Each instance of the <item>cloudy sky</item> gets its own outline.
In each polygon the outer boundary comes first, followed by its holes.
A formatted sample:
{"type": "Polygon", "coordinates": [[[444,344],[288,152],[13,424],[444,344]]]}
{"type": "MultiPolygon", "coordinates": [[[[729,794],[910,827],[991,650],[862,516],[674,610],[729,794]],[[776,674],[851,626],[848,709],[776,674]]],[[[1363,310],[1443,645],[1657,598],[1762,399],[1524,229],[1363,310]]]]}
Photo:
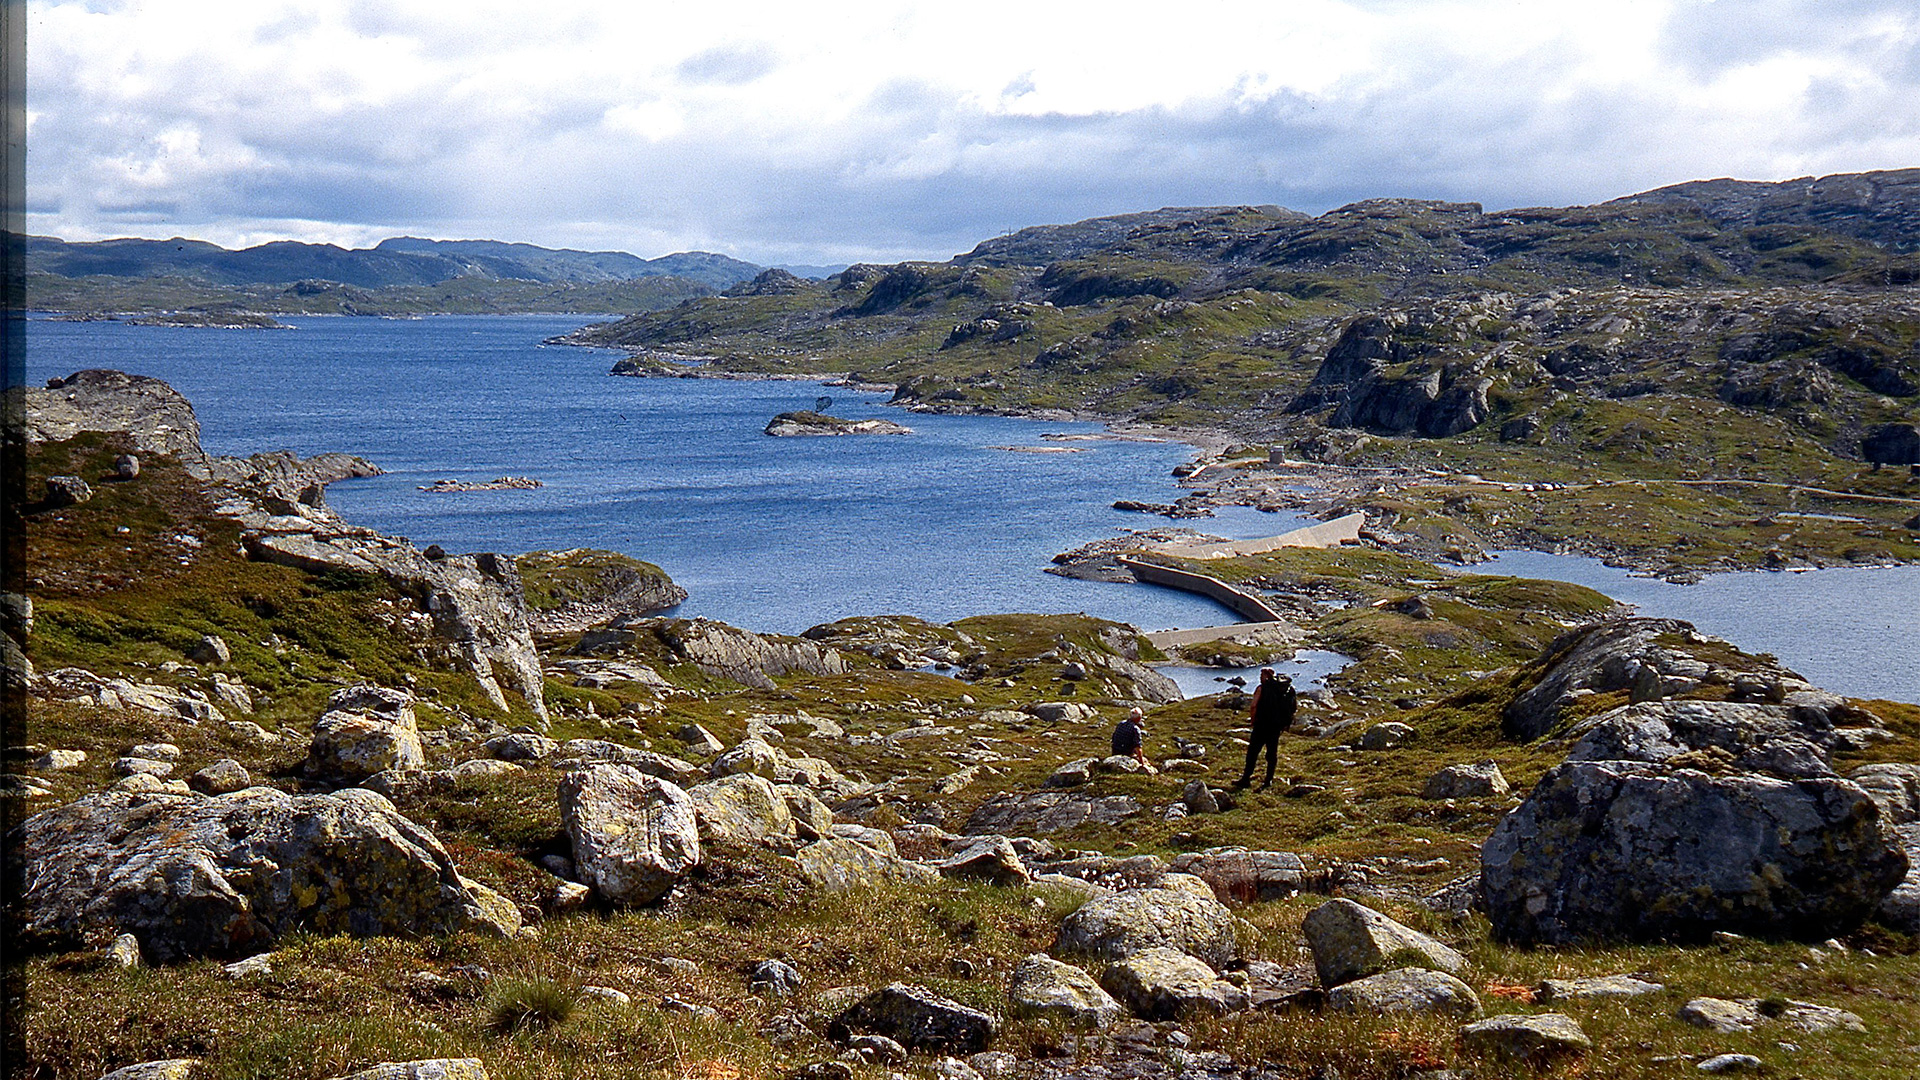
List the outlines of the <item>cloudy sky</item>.
{"type": "Polygon", "coordinates": [[[1181,4],[973,0],[805,3],[561,0],[33,0],[29,4],[29,228],[71,239],[192,236],[234,247],[284,238],[365,246],[391,234],[500,239],[643,254],[710,249],[765,264],[944,258],[1013,227],[1174,205],[1276,203],[1313,213],[1373,195],[1463,199],[1498,207],[1587,203],[1697,177],[1777,178],[1920,165],[1920,6],[1912,0],[1185,0],[1181,4]]]}

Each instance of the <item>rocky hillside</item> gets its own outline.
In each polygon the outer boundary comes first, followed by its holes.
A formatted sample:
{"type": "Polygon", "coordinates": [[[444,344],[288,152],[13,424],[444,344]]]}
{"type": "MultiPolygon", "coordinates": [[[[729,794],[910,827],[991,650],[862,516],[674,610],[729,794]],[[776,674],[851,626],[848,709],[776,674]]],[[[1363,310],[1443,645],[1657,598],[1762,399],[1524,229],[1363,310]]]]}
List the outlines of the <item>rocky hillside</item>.
{"type": "Polygon", "coordinates": [[[1212,643],[1211,652],[1280,665],[1300,645],[1341,649],[1357,662],[1303,699],[1268,784],[1239,786],[1248,701],[1236,687],[1188,701],[1152,666],[1166,659],[1132,628],[1082,616],[984,615],[943,625],[889,615],[847,619],[788,637],[646,611],[674,592],[645,562],[594,552],[454,556],[355,529],[324,508],[327,481],[370,466],[349,457],[210,459],[199,451],[190,408],[163,383],[85,371],[30,396],[29,595],[5,598],[9,671],[28,704],[26,742],[7,747],[22,987],[15,1069],[56,1078],[600,1077],[1008,1080],[1566,1075],[1671,1076],[1675,1069],[1891,1079],[1914,1073],[1911,1027],[1920,987],[1920,707],[1845,699],[1680,622],[1621,618],[1604,596],[1565,584],[1450,572],[1381,544],[1261,552],[1211,569],[1274,589],[1300,633],[1212,643]],[[1148,766],[1108,753],[1112,724],[1134,707],[1146,712],[1148,766]]]}

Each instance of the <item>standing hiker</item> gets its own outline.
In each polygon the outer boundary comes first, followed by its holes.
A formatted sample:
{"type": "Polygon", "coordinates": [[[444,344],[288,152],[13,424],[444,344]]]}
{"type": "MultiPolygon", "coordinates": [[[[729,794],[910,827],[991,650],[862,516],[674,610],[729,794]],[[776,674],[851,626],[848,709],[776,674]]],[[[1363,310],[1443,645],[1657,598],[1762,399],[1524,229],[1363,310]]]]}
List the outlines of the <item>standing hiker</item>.
{"type": "Polygon", "coordinates": [[[1243,776],[1231,786],[1237,791],[1246,788],[1250,783],[1260,752],[1264,748],[1267,754],[1265,779],[1261,786],[1262,791],[1271,784],[1276,766],[1278,741],[1281,733],[1291,727],[1297,708],[1297,695],[1288,676],[1278,675],[1269,667],[1260,671],[1260,682],[1253,696],[1250,711],[1251,729],[1243,776]]]}

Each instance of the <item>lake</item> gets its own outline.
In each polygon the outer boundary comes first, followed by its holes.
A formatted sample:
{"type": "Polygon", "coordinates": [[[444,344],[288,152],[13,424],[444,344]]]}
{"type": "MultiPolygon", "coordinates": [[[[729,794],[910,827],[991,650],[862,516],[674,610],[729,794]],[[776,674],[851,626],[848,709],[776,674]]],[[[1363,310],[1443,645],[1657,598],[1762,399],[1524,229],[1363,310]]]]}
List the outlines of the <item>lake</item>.
{"type": "MultiPolygon", "coordinates": [[[[209,453],[350,451],[378,463],[387,475],[331,485],[328,499],[349,521],[460,552],[605,547],[659,564],[692,594],[679,611],[762,631],[791,632],[853,614],[908,614],[938,621],[991,612],[1087,613],[1153,630],[1233,623],[1231,612],[1200,598],[1161,588],[1076,581],[1043,573],[1053,555],[1088,541],[1166,521],[1110,508],[1119,499],[1169,503],[1181,493],[1169,472],[1193,451],[1173,442],[1049,441],[1044,434],[1099,434],[1099,424],[901,413],[875,395],[810,382],[610,377],[613,352],[539,344],[588,320],[578,316],[443,316],[414,320],[290,317],[291,331],[241,331],[31,320],[28,330],[28,377],[33,384],[86,367],[111,367],[165,379],[193,401],[209,453]],[[813,407],[818,395],[832,395],[836,415],[893,418],[916,430],[910,435],[771,439],[761,430],[775,413],[813,407]],[[506,475],[535,477],[541,489],[435,494],[417,488],[441,478],[482,482],[506,475]],[[1072,449],[1070,453],[1019,452],[1004,447],[1072,449]]],[[[1818,684],[1846,694],[1920,702],[1920,669],[1912,655],[1920,608],[1920,567],[1726,575],[1679,587],[1570,557],[1515,552],[1472,569],[1585,583],[1652,614],[1684,618],[1749,650],[1772,652],[1818,684]]],[[[1237,508],[1183,523],[1233,539],[1276,534],[1302,519],[1237,508]]],[[[1211,671],[1187,680],[1193,690],[1213,687],[1211,671]]]]}

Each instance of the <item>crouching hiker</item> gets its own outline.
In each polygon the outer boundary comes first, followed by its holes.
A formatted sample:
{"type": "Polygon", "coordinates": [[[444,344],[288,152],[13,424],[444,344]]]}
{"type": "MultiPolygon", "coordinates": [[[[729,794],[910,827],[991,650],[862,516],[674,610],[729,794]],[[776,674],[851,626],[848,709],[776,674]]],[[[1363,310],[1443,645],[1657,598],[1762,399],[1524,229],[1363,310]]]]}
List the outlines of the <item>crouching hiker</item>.
{"type": "Polygon", "coordinates": [[[1253,696],[1250,711],[1251,728],[1243,776],[1231,786],[1235,790],[1243,790],[1249,785],[1262,748],[1266,753],[1266,770],[1262,790],[1271,785],[1276,765],[1278,741],[1281,733],[1291,727],[1297,710],[1297,696],[1289,676],[1276,674],[1270,667],[1260,672],[1260,683],[1253,696]]]}
{"type": "Polygon", "coordinates": [[[1147,734],[1144,724],[1144,712],[1136,706],[1114,729],[1111,739],[1111,750],[1113,755],[1131,757],[1149,772],[1156,771],[1144,754],[1144,740],[1147,734]]]}

